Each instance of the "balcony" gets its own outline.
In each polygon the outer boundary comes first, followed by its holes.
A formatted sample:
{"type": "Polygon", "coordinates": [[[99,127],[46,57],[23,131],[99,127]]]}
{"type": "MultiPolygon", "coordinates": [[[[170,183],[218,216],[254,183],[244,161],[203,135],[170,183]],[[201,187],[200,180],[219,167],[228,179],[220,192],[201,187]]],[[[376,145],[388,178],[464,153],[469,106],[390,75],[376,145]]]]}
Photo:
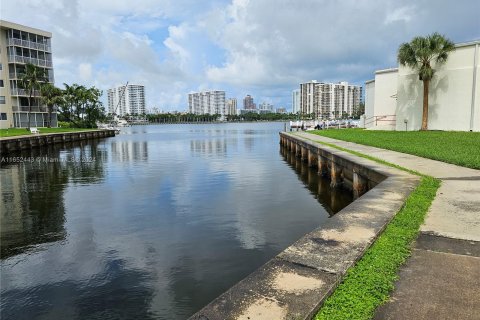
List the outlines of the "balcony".
{"type": "MultiPolygon", "coordinates": [[[[12,88],[11,91],[11,95],[14,96],[24,96],[29,97],[29,93],[27,90],[19,88],[12,88]]],[[[33,97],[40,97],[41,95],[39,90],[34,90],[33,97]]]]}
{"type": "MultiPolygon", "coordinates": [[[[21,78],[21,73],[9,73],[9,79],[12,80],[20,80],[21,78]]],[[[48,82],[53,83],[54,83],[54,77],[53,75],[49,75],[45,78],[47,78],[48,82]]]]}
{"type": "MultiPolygon", "coordinates": [[[[48,112],[48,108],[45,106],[32,106],[31,108],[31,112],[48,112]]],[[[29,107],[27,106],[13,106],[12,109],[13,112],[27,112],[29,111],[29,107]]],[[[56,112],[55,108],[52,112],[56,112]]]]}
{"type": "Polygon", "coordinates": [[[31,49],[40,50],[48,52],[51,52],[51,46],[48,44],[39,43],[26,40],[17,39],[15,38],[12,38],[8,39],[8,45],[11,46],[20,46],[25,47],[31,49]]]}
{"type": "Polygon", "coordinates": [[[52,68],[52,62],[50,61],[34,58],[20,56],[14,55],[9,55],[8,58],[8,62],[11,63],[20,63],[24,64],[29,63],[42,67],[52,68]]]}

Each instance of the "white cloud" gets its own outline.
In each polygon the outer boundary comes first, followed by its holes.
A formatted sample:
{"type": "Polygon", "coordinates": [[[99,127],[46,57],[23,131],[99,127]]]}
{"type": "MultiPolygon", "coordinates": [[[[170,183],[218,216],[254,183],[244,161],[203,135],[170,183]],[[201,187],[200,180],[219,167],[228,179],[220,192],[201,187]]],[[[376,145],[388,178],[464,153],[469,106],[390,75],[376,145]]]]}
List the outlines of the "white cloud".
{"type": "Polygon", "coordinates": [[[388,67],[396,64],[395,54],[399,44],[409,40],[414,36],[439,31],[457,42],[480,38],[478,23],[478,3],[473,0],[438,0],[434,7],[429,0],[340,1],[236,0],[226,4],[224,0],[201,1],[185,0],[139,0],[134,4],[126,0],[24,0],[20,1],[4,0],[2,4],[2,18],[53,32],[53,59],[57,83],[81,82],[86,85],[95,85],[103,89],[130,80],[145,84],[147,88],[147,104],[165,109],[164,105],[184,110],[187,91],[199,88],[215,88],[227,90],[229,96],[240,97],[247,93],[253,94],[258,102],[264,99],[283,104],[290,101],[290,90],[298,86],[299,82],[312,79],[331,81],[344,80],[361,84],[372,76],[374,69],[388,67]]]}
{"type": "Polygon", "coordinates": [[[387,13],[384,23],[387,24],[394,22],[401,21],[408,23],[412,18],[414,14],[415,7],[413,6],[407,6],[399,8],[398,8],[394,10],[391,12],[387,13]]]}
{"type": "Polygon", "coordinates": [[[87,81],[91,79],[92,75],[92,68],[91,64],[87,63],[81,63],[78,67],[78,72],[80,79],[84,80],[82,81],[87,81]]]}

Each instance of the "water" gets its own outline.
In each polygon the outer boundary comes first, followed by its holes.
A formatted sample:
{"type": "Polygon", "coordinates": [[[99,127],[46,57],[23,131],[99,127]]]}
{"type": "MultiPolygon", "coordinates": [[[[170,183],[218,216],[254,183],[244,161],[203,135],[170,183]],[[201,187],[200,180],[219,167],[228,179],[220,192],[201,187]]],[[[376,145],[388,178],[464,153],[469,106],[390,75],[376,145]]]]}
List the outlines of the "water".
{"type": "Polygon", "coordinates": [[[305,166],[280,149],[278,133],[283,129],[283,123],[243,124],[152,125],[127,128],[118,137],[47,148],[19,154],[22,158],[11,159],[1,165],[1,319],[184,319],[188,317],[306,233],[312,230],[351,201],[350,194],[329,191],[328,184],[305,166]]]}

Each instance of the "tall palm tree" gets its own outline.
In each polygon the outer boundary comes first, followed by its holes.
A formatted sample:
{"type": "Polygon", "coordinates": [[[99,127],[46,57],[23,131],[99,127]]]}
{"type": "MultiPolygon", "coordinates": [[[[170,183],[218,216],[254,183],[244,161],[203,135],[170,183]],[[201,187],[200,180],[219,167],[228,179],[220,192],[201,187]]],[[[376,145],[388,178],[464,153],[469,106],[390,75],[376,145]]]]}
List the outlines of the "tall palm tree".
{"type": "Polygon", "coordinates": [[[40,89],[41,97],[42,95],[41,101],[47,105],[48,111],[48,129],[49,127],[50,129],[52,120],[51,119],[54,106],[62,103],[63,95],[63,91],[52,84],[50,83],[45,83],[41,85],[40,89]]]}
{"type": "Polygon", "coordinates": [[[397,57],[400,64],[404,66],[407,66],[417,71],[419,75],[419,80],[423,81],[423,110],[421,130],[428,130],[428,106],[429,84],[435,72],[433,68],[432,63],[438,66],[446,62],[449,53],[455,49],[454,43],[445,37],[437,33],[434,33],[425,37],[416,37],[408,43],[403,43],[399,48],[397,57]]]}
{"type": "Polygon", "coordinates": [[[28,101],[29,110],[28,113],[28,129],[30,128],[31,112],[32,107],[33,97],[36,92],[35,91],[39,90],[40,86],[42,82],[46,82],[46,76],[45,71],[41,68],[30,63],[27,63],[25,67],[25,71],[20,77],[19,86],[27,91],[29,96],[28,101]]]}

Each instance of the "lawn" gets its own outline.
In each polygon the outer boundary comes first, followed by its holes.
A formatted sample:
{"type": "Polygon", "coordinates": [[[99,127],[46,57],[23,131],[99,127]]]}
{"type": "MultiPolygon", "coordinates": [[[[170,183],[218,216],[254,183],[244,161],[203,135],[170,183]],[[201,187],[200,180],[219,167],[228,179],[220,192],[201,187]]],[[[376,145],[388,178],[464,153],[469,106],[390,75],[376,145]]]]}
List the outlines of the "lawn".
{"type": "Polygon", "coordinates": [[[480,132],[462,132],[440,131],[418,131],[410,132],[388,131],[378,131],[359,129],[347,129],[333,130],[311,131],[314,133],[323,136],[357,143],[401,152],[441,161],[475,169],[480,169],[480,132]]]}
{"type": "MultiPolygon", "coordinates": [[[[31,133],[27,129],[23,128],[11,128],[9,129],[0,129],[0,137],[8,137],[24,135],[36,135],[31,133]]],[[[96,130],[96,129],[74,128],[50,128],[42,127],[38,129],[40,133],[40,134],[55,133],[70,132],[81,131],[96,130]]]]}
{"type": "Polygon", "coordinates": [[[409,196],[403,206],[379,237],[358,262],[348,270],[343,280],[330,297],[326,300],[314,319],[318,320],[371,319],[379,306],[387,301],[397,279],[400,266],[407,260],[411,252],[411,245],[417,236],[420,227],[440,185],[440,181],[434,178],[426,176],[391,163],[328,143],[320,142],[331,147],[344,151],[421,176],[420,184],[416,188],[409,196]]]}

